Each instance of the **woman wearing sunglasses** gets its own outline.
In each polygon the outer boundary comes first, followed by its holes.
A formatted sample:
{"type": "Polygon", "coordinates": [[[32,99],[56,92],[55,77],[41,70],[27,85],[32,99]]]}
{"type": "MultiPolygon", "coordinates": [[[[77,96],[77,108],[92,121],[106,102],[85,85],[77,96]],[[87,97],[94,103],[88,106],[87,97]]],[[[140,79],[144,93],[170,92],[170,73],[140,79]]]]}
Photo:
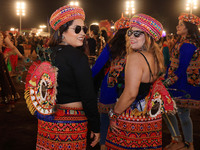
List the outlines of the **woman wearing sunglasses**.
{"type": "Polygon", "coordinates": [[[170,66],[167,72],[167,78],[165,81],[165,85],[172,89],[176,89],[170,92],[175,99],[178,109],[178,116],[180,121],[183,134],[184,140],[182,138],[177,119],[175,115],[169,115],[169,119],[167,118],[163,118],[165,119],[169,129],[172,136],[172,141],[169,145],[165,147],[165,150],[173,150],[177,149],[182,150],[194,150],[193,141],[193,124],[190,115],[190,109],[200,109],[200,66],[199,62],[200,58],[200,34],[198,30],[198,25],[200,25],[200,18],[192,14],[183,13],[179,17],[179,22],[176,28],[179,36],[178,40],[172,49],[170,66]]]}
{"type": "Polygon", "coordinates": [[[78,47],[83,46],[83,42],[87,31],[87,29],[84,24],[85,16],[84,10],[77,6],[71,6],[67,5],[58,9],[51,15],[50,22],[51,26],[55,31],[50,41],[49,45],[52,50],[51,59],[54,66],[58,68],[57,83],[56,105],[57,107],[53,120],[38,119],[38,132],[36,149],[72,149],[70,150],[78,149],[86,149],[87,125],[88,123],[91,130],[91,138],[93,138],[91,145],[93,147],[99,142],[100,136],[99,132],[100,130],[100,122],[99,115],[97,107],[97,100],[94,89],[93,84],[92,74],[88,62],[87,57],[78,47]]]}
{"type": "Polygon", "coordinates": [[[128,53],[125,70],[125,86],[124,90],[122,94],[116,103],[114,110],[109,111],[110,121],[110,127],[108,130],[106,141],[106,145],[108,149],[147,149],[153,149],[162,150],[162,116],[159,112],[158,116],[152,117],[146,113],[145,107],[147,104],[144,99],[149,92],[150,88],[152,84],[158,77],[160,72],[164,71],[164,64],[163,57],[159,48],[156,42],[161,37],[163,28],[160,22],[153,18],[147,15],[143,14],[137,14],[139,15],[134,15],[130,21],[130,27],[126,35],[126,41],[127,39],[126,48],[128,53]]]}

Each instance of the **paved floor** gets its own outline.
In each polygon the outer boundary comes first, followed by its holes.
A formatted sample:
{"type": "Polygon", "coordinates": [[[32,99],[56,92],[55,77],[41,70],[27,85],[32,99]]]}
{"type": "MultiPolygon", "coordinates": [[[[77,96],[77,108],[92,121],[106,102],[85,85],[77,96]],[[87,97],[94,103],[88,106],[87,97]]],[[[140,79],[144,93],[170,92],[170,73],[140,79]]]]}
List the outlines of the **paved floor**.
{"type": "MultiPolygon", "coordinates": [[[[6,113],[6,107],[4,106],[0,106],[0,150],[34,150],[35,148],[36,141],[37,127],[37,119],[29,113],[25,101],[23,97],[24,88],[24,84],[15,82],[17,90],[19,91],[21,98],[17,101],[15,109],[10,113],[6,113]]],[[[194,127],[194,142],[195,150],[200,150],[200,110],[194,110],[190,113],[193,121],[194,127]]],[[[170,134],[164,122],[163,124],[163,146],[167,145],[170,141],[170,134]]],[[[100,146],[96,146],[93,150],[98,150],[100,146]]],[[[87,150],[91,149],[93,148],[87,148],[89,149],[87,150]]],[[[27,52],[26,55],[28,55],[27,52]]]]}

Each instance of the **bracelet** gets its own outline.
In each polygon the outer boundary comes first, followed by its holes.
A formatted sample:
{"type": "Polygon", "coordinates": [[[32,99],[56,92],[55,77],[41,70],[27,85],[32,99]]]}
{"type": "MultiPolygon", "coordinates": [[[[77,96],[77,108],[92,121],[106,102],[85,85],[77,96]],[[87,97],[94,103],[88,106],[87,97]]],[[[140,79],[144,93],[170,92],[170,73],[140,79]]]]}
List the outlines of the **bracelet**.
{"type": "Polygon", "coordinates": [[[109,118],[113,120],[116,120],[118,118],[119,114],[114,112],[113,109],[110,109],[110,111],[108,113],[109,118]]]}
{"type": "Polygon", "coordinates": [[[171,78],[167,78],[163,83],[165,87],[168,87],[173,84],[171,78]]]}

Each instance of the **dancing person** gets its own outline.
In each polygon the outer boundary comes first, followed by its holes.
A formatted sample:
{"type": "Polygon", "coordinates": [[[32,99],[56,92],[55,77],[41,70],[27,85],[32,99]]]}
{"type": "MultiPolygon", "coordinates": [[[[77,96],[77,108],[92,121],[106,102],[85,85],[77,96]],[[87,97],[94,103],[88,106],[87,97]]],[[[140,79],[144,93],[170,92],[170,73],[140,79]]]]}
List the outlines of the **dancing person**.
{"type": "MultiPolygon", "coordinates": [[[[105,47],[100,55],[96,61],[92,69],[94,79],[96,79],[95,85],[98,87],[99,82],[100,82],[100,93],[98,105],[100,116],[101,125],[100,130],[101,136],[100,140],[101,150],[105,150],[106,149],[105,144],[109,122],[108,112],[112,109],[114,108],[114,104],[116,103],[116,99],[119,98],[119,97],[123,90],[124,84],[124,70],[126,59],[126,42],[125,38],[126,32],[129,27],[129,18],[123,17],[116,21],[115,26],[117,30],[117,31],[114,36],[110,41],[105,47]],[[101,79],[98,74],[102,72],[103,69],[103,77],[102,81],[99,81],[101,79]]],[[[98,90],[98,88],[95,89],[98,90]]]]}
{"type": "Polygon", "coordinates": [[[73,6],[67,5],[58,9],[51,15],[50,22],[51,26],[55,31],[50,40],[49,45],[52,50],[51,58],[53,66],[58,67],[57,84],[57,89],[56,102],[57,110],[54,115],[54,119],[50,120],[42,118],[38,119],[38,129],[37,142],[36,149],[72,149],[70,150],[79,149],[86,149],[87,127],[87,123],[91,131],[91,137],[93,140],[90,145],[93,147],[99,142],[100,136],[100,120],[97,105],[97,100],[94,89],[92,75],[88,62],[87,57],[78,47],[82,47],[87,30],[84,24],[85,16],[84,10],[77,6],[73,6]]]}
{"type": "Polygon", "coordinates": [[[23,56],[19,51],[14,45],[11,40],[10,40],[8,36],[8,32],[4,32],[6,33],[2,32],[4,38],[3,41],[11,50],[11,51],[5,54],[5,56],[6,58],[11,55],[13,54],[17,54],[19,58],[25,58],[23,56]]]}
{"type": "Polygon", "coordinates": [[[9,72],[7,66],[5,62],[6,57],[10,57],[8,56],[13,53],[17,53],[18,56],[22,58],[24,58],[23,57],[19,51],[17,49],[12,43],[5,33],[1,32],[0,33],[0,85],[1,93],[2,103],[6,104],[7,106],[7,112],[11,112],[12,110],[15,106],[14,104],[16,100],[20,98],[19,92],[18,94],[16,90],[16,89],[13,83],[9,74],[9,72]],[[4,43],[10,47],[11,51],[7,53],[6,54],[5,56],[2,52],[3,41],[4,43]]]}
{"type": "MultiPolygon", "coordinates": [[[[12,76],[16,76],[16,68],[18,61],[18,55],[15,53],[13,53],[11,48],[7,45],[4,46],[6,46],[4,50],[4,55],[7,55],[8,52],[9,58],[8,56],[6,61],[8,69],[8,70],[10,74],[11,78],[12,76]]],[[[11,41],[14,46],[15,46],[15,39],[12,33],[9,33],[8,36],[9,40],[11,41]]],[[[19,50],[18,47],[17,49],[19,50]]]]}
{"type": "Polygon", "coordinates": [[[125,87],[120,97],[117,101],[114,110],[110,110],[109,114],[110,120],[110,127],[108,130],[106,141],[106,145],[107,149],[121,149],[153,149],[162,150],[162,116],[158,109],[154,116],[149,115],[146,108],[148,104],[145,98],[148,94],[151,86],[155,80],[159,77],[159,73],[164,70],[164,63],[162,54],[160,49],[156,41],[160,39],[163,29],[162,24],[155,19],[150,16],[143,14],[135,14],[130,21],[130,27],[127,32],[126,36],[126,40],[127,58],[125,70],[125,87]]]}
{"type": "Polygon", "coordinates": [[[167,73],[167,77],[165,81],[165,85],[171,89],[176,89],[171,91],[171,93],[175,100],[178,107],[178,116],[180,120],[181,125],[184,139],[183,140],[179,129],[178,122],[175,115],[170,115],[167,119],[165,116],[165,120],[172,136],[172,142],[164,148],[167,150],[173,150],[177,149],[184,150],[194,150],[193,141],[193,126],[192,121],[190,115],[190,109],[200,109],[200,75],[199,71],[200,67],[199,63],[200,55],[200,40],[199,38],[200,34],[198,30],[198,26],[200,23],[200,18],[192,14],[183,13],[179,17],[179,22],[176,28],[179,36],[177,42],[172,50],[172,54],[170,60],[170,66],[167,73]]]}

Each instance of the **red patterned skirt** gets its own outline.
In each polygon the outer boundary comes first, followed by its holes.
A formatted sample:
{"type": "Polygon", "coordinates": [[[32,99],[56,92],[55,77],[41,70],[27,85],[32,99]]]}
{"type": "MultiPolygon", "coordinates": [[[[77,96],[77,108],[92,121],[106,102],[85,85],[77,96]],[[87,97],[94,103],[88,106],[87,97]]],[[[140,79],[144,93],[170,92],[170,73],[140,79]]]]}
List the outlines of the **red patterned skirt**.
{"type": "Polygon", "coordinates": [[[121,114],[117,120],[117,124],[119,127],[120,134],[116,135],[112,131],[109,126],[106,141],[106,146],[108,150],[123,150],[127,149],[132,150],[146,149],[151,150],[162,150],[162,118],[161,114],[159,114],[155,117],[145,116],[134,116],[132,111],[129,107],[126,111],[121,114]]]}
{"type": "Polygon", "coordinates": [[[39,150],[45,150],[49,149],[58,150],[58,149],[63,150],[63,149],[68,150],[85,150],[86,148],[87,128],[87,119],[83,110],[81,109],[73,108],[59,107],[55,115],[53,120],[38,119],[38,129],[37,140],[36,149],[39,150]]]}

